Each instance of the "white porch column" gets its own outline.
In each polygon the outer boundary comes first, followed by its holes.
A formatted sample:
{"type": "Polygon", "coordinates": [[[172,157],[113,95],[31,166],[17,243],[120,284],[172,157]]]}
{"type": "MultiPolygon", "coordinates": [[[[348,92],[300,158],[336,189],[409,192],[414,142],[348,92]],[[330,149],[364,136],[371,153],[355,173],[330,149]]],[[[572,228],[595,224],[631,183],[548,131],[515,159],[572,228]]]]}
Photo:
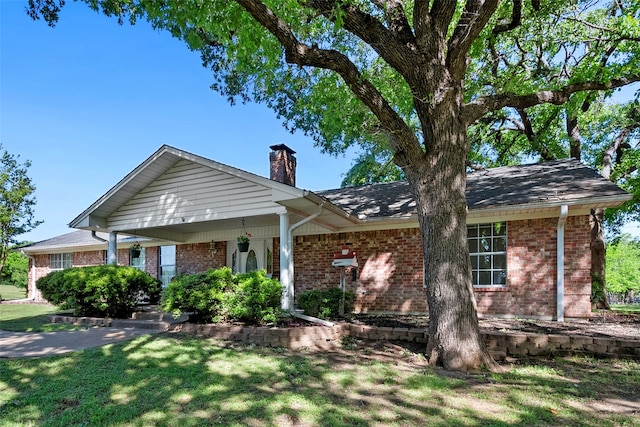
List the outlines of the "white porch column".
{"type": "Polygon", "coordinates": [[[283,286],[283,293],[281,303],[281,308],[286,311],[292,311],[294,307],[293,294],[293,277],[291,267],[291,243],[288,238],[289,220],[289,214],[285,212],[279,214],[280,223],[279,227],[280,247],[280,281],[283,286]]]}
{"type": "Polygon", "coordinates": [[[117,253],[117,232],[110,232],[109,237],[107,253],[107,263],[110,265],[117,265],[118,260],[117,253]]]}

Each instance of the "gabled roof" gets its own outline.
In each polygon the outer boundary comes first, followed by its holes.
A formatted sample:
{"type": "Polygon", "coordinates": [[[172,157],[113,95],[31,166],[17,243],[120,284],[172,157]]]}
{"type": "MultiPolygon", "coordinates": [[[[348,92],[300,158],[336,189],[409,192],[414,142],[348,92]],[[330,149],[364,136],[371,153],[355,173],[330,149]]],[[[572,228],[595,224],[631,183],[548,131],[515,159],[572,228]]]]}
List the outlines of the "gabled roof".
{"type": "MultiPolygon", "coordinates": [[[[594,171],[573,158],[534,164],[493,168],[469,173],[467,177],[466,197],[470,213],[483,210],[551,208],[565,204],[570,205],[587,205],[592,208],[617,206],[630,199],[630,195],[594,171]]],[[[400,181],[324,191],[315,193],[352,215],[362,219],[406,218],[417,214],[416,205],[407,182],[400,181]]]]}
{"type": "Polygon", "coordinates": [[[95,202],[68,224],[72,228],[104,228],[106,224],[101,224],[102,220],[108,217],[129,200],[182,160],[186,160],[240,178],[245,181],[254,183],[270,188],[283,199],[303,197],[303,190],[262,177],[249,172],[202,157],[176,148],[168,145],[163,145],[159,149],[127,175],[95,202]]]}

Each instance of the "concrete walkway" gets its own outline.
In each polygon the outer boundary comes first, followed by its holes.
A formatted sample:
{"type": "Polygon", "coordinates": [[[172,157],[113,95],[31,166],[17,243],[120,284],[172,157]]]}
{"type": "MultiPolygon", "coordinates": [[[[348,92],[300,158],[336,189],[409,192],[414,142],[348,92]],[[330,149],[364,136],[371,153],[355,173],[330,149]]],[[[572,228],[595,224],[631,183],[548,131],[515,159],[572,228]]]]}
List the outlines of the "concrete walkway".
{"type": "Polygon", "coordinates": [[[143,335],[159,333],[163,330],[107,327],[94,327],[85,330],[38,333],[22,332],[12,332],[0,330],[0,358],[15,358],[38,357],[63,354],[88,348],[97,347],[112,343],[124,341],[143,335]]]}

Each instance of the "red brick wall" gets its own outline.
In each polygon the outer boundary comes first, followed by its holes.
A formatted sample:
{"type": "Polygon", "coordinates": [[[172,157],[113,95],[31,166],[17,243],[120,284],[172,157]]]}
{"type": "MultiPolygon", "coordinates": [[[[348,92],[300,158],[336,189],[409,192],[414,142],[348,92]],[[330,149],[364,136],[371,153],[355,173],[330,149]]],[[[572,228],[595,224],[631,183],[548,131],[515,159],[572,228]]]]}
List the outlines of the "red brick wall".
{"type": "MultiPolygon", "coordinates": [[[[476,288],[476,297],[479,313],[486,315],[498,315],[532,317],[555,318],[557,310],[556,297],[557,217],[533,220],[513,221],[508,223],[508,245],[507,252],[508,264],[506,288],[476,288]]],[[[590,302],[590,232],[587,215],[577,217],[568,217],[565,226],[565,317],[589,317],[591,309],[590,302]]]]}
{"type": "Polygon", "coordinates": [[[212,268],[218,268],[226,265],[226,242],[216,242],[216,253],[212,254],[210,248],[210,242],[204,243],[180,245],[176,246],[176,267],[178,273],[193,273],[202,272],[212,268]]]}
{"type": "Polygon", "coordinates": [[[338,286],[340,282],[340,269],[331,266],[333,254],[340,251],[343,243],[350,242],[352,250],[357,252],[358,264],[358,281],[352,281],[351,268],[346,269],[346,289],[356,294],[356,312],[380,312],[389,311],[407,313],[426,311],[426,295],[422,283],[422,253],[419,229],[402,229],[397,230],[374,231],[357,233],[343,233],[314,236],[301,236],[294,238],[295,286],[296,296],[308,289],[325,289],[338,286]]]}
{"type": "Polygon", "coordinates": [[[106,251],[97,251],[77,252],[73,253],[72,266],[77,267],[99,265],[104,265],[106,256],[106,251]]]}
{"type": "MultiPolygon", "coordinates": [[[[295,237],[293,241],[296,295],[310,289],[326,289],[340,285],[340,269],[331,266],[333,254],[340,251],[343,244],[349,241],[358,258],[357,280],[353,282],[350,267],[346,272],[346,289],[356,294],[356,312],[391,312],[412,313],[427,312],[426,295],[423,285],[421,242],[418,229],[391,230],[333,234],[295,237]]],[[[508,222],[508,260],[507,283],[506,288],[476,288],[476,298],[480,314],[531,317],[556,318],[556,248],[557,218],[508,222]]],[[[590,230],[587,216],[568,217],[565,227],[565,317],[571,318],[590,317],[590,230]]],[[[208,243],[178,245],[176,249],[177,273],[191,273],[224,266],[226,262],[226,242],[216,242],[216,253],[212,254],[208,243]]],[[[104,263],[102,250],[74,254],[74,266],[104,263]]],[[[158,277],[158,248],[146,248],[146,269],[153,276],[158,277]]],[[[36,260],[36,279],[49,273],[49,255],[37,255],[36,260]]],[[[274,238],[274,277],[278,277],[279,263],[279,238],[274,238]]],[[[120,249],[118,253],[119,265],[129,265],[129,249],[120,249]]]]}

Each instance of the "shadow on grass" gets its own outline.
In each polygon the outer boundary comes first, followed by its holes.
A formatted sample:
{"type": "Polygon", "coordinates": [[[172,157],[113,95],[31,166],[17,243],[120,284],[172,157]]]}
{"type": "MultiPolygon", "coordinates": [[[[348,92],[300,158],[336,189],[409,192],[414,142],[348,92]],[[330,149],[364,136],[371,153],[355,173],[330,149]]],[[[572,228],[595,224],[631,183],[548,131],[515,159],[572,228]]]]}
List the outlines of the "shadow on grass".
{"type": "MultiPolygon", "coordinates": [[[[160,336],[146,336],[127,342],[60,356],[37,359],[0,360],[0,417],[3,426],[33,425],[46,426],[88,425],[183,426],[209,425],[246,426],[379,426],[383,425],[478,426],[578,425],[583,426],[634,425],[633,414],[617,415],[595,410],[585,403],[599,396],[600,381],[591,378],[592,361],[572,361],[534,367],[526,365],[503,375],[444,376],[431,369],[407,364],[374,360],[356,351],[325,354],[297,352],[242,346],[224,346],[214,341],[172,334],[160,336]]],[[[601,368],[604,379],[617,369],[618,388],[639,388],[638,374],[623,373],[620,367],[607,364],[601,368]]],[[[637,364],[628,368],[639,370],[637,364]]]]}

